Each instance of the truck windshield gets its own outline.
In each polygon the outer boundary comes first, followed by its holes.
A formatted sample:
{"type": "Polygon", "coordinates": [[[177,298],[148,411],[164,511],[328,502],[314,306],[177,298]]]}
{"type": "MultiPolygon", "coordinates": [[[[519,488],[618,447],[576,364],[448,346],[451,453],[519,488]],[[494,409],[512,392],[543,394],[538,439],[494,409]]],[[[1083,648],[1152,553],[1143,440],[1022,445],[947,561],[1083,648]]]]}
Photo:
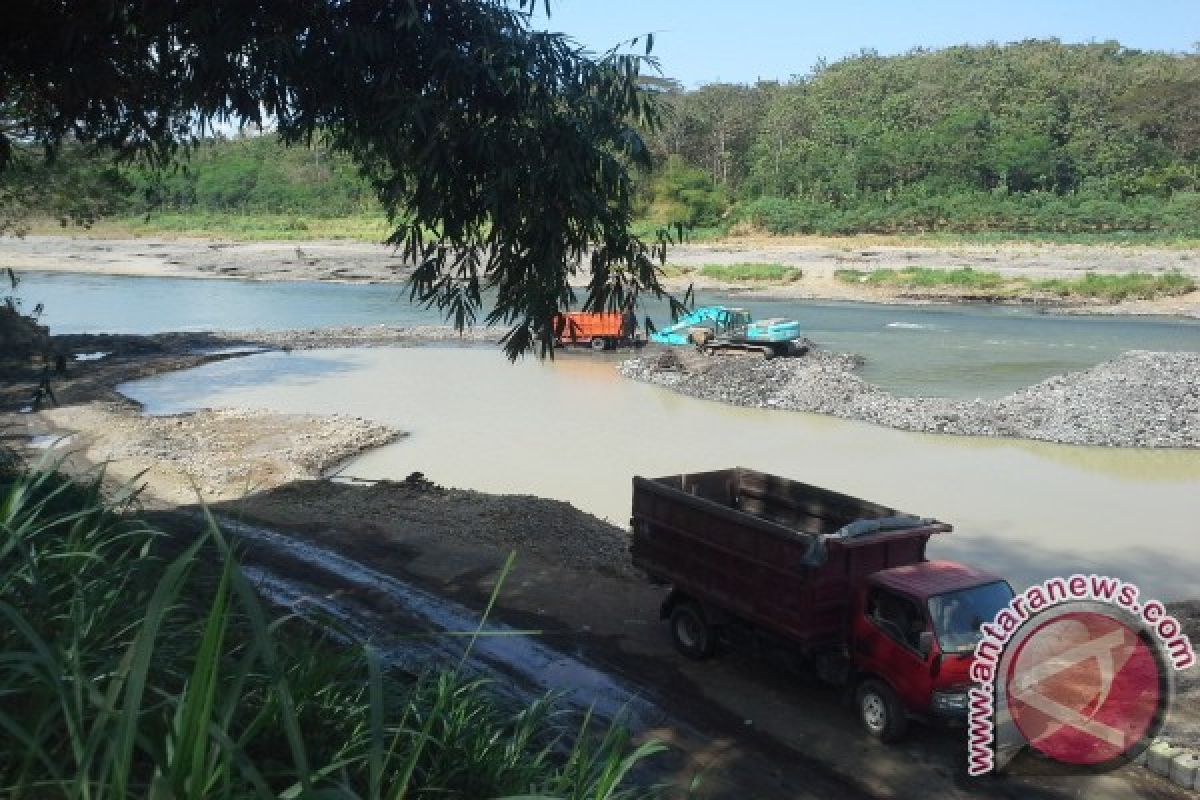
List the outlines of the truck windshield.
{"type": "Polygon", "coordinates": [[[948,653],[968,652],[974,648],[981,635],[980,629],[983,624],[992,620],[1002,607],[1008,604],[1014,595],[1011,588],[1004,580],[934,596],[928,600],[930,616],[942,651],[948,653]]]}

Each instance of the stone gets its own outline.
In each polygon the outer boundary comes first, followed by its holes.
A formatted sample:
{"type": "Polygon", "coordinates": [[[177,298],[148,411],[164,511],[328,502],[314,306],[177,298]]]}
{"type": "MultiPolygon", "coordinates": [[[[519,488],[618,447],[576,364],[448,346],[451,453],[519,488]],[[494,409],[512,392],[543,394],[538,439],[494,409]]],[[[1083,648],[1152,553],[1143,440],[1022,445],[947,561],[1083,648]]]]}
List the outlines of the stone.
{"type": "Polygon", "coordinates": [[[1169,778],[1178,785],[1185,788],[1200,788],[1197,783],[1200,772],[1200,755],[1194,752],[1186,751],[1174,757],[1169,764],[1169,778]]]}
{"type": "Polygon", "coordinates": [[[1147,765],[1150,770],[1163,777],[1169,777],[1172,759],[1184,752],[1182,748],[1176,747],[1165,741],[1158,741],[1148,749],[1147,765]]]}

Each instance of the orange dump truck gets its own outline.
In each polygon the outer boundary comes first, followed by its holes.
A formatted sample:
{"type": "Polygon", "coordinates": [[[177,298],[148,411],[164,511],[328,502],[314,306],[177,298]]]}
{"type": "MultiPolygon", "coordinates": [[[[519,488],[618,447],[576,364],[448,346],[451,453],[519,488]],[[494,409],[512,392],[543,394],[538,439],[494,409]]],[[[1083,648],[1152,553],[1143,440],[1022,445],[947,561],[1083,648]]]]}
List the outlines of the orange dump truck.
{"type": "Polygon", "coordinates": [[[630,312],[567,312],[556,317],[554,323],[556,342],[559,346],[578,345],[588,346],[597,351],[613,349],[622,344],[636,345],[643,342],[635,337],[637,326],[637,317],[630,312]]]}

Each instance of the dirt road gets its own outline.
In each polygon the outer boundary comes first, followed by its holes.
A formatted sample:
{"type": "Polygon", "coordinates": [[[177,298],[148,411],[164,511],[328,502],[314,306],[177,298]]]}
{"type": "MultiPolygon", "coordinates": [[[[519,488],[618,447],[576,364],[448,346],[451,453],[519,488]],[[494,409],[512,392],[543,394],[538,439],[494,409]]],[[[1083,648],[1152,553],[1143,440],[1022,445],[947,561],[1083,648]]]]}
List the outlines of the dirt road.
{"type": "MultiPolygon", "coordinates": [[[[536,631],[537,656],[510,652],[489,658],[492,670],[511,679],[532,670],[534,689],[571,689],[574,704],[606,710],[629,702],[636,731],[670,741],[678,750],[660,769],[660,775],[685,784],[701,773],[700,797],[1087,797],[1091,798],[1180,797],[1188,796],[1140,767],[1088,778],[1023,775],[978,781],[965,777],[962,733],[919,728],[898,748],[878,745],[863,734],[841,695],[774,654],[728,653],[710,662],[691,662],[676,654],[656,613],[663,594],[628,572],[579,568],[583,556],[556,559],[523,554],[503,585],[493,620],[515,629],[536,631]]],[[[414,587],[454,609],[482,609],[508,552],[471,528],[470,517],[504,526],[486,497],[418,485],[340,485],[322,481],[287,486],[218,507],[221,514],[260,520],[289,537],[273,545],[260,539],[251,557],[255,567],[290,588],[289,604],[328,604],[329,598],[353,598],[343,612],[367,626],[366,635],[386,635],[411,625],[414,604],[395,593],[394,585],[414,587]],[[280,543],[299,539],[325,549],[299,549],[280,543]],[[388,513],[372,513],[387,495],[388,513]],[[457,514],[445,513],[450,503],[462,510],[457,514]]],[[[440,608],[443,628],[464,621],[440,608]]],[[[585,515],[560,509],[560,525],[585,515]]],[[[536,498],[524,504],[535,510],[536,498]]]]}

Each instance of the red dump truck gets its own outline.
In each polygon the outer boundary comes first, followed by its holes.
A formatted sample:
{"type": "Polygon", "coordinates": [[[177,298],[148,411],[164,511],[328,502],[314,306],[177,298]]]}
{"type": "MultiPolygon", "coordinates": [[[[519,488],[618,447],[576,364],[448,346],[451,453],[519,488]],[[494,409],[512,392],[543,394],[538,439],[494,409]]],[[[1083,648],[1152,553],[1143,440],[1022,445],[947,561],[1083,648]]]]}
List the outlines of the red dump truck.
{"type": "Polygon", "coordinates": [[[701,660],[721,646],[777,645],[802,656],[822,679],[850,688],[866,731],[885,742],[901,738],[909,719],[965,719],[969,668],[981,626],[1014,596],[1004,579],[956,562],[925,560],[928,538],[951,531],[950,525],[774,475],[738,468],[649,479],[633,478],[632,561],[656,583],[672,587],[660,610],[679,652],[701,660]]]}

